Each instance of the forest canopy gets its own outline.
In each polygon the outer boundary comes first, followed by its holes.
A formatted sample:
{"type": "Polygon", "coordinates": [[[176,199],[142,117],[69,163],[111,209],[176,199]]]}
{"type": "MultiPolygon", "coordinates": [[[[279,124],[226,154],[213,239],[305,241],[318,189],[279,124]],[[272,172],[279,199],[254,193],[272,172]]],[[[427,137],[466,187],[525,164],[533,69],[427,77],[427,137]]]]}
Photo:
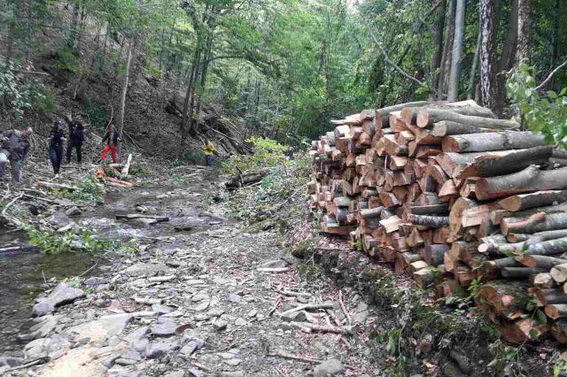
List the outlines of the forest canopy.
{"type": "MultiPolygon", "coordinates": [[[[524,113],[554,90],[548,101],[564,106],[562,88],[567,87],[567,69],[557,69],[567,58],[567,0],[175,0],[0,0],[0,34],[2,46],[0,77],[1,110],[3,117],[20,117],[28,110],[52,111],[56,100],[51,92],[33,83],[33,75],[20,77],[14,73],[33,70],[33,61],[39,57],[50,57],[57,68],[73,72],[79,86],[82,77],[112,77],[126,81],[123,96],[125,100],[131,64],[142,67],[144,75],[175,82],[184,88],[183,117],[179,125],[184,138],[198,131],[200,108],[207,103],[221,105],[227,117],[240,118],[261,134],[296,144],[329,129],[328,121],[362,109],[422,99],[454,100],[472,98],[507,117],[524,113]],[[527,86],[526,80],[532,80],[535,91],[516,93],[527,86]],[[524,75],[514,74],[522,61],[527,67],[524,75]],[[517,80],[507,87],[506,82],[513,76],[517,80]]],[[[565,137],[561,131],[551,139],[560,141],[565,137]]],[[[117,120],[123,122],[123,109],[117,120]]]]}

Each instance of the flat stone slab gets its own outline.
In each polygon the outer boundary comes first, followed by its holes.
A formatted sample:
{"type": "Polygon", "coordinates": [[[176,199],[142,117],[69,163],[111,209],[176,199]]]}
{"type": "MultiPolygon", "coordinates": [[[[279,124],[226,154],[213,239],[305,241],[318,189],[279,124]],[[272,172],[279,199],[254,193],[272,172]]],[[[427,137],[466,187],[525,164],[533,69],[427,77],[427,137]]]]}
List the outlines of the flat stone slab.
{"type": "Polygon", "coordinates": [[[34,307],[32,313],[36,316],[43,316],[52,313],[55,309],[57,307],[72,303],[77,300],[86,296],[85,292],[80,289],[72,287],[66,284],[59,284],[48,297],[40,300],[34,307]]]}
{"type": "Polygon", "coordinates": [[[66,333],[75,335],[81,338],[90,338],[90,342],[105,340],[114,336],[120,335],[126,326],[134,317],[130,314],[117,314],[113,315],[104,316],[96,320],[89,322],[67,329],[66,333]]]}
{"type": "Polygon", "coordinates": [[[156,274],[162,272],[166,274],[170,273],[171,269],[164,264],[160,263],[137,263],[125,269],[123,272],[131,276],[155,275],[156,274]]]}

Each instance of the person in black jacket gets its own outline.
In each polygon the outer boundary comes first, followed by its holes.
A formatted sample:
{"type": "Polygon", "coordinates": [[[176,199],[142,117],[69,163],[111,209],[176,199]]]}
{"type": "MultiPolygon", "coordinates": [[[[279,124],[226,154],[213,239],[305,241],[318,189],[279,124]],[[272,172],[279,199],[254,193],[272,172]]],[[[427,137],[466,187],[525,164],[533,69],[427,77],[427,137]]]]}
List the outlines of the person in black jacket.
{"type": "Polygon", "coordinates": [[[63,159],[63,149],[65,138],[64,132],[62,128],[63,122],[58,120],[54,122],[54,124],[50,132],[49,141],[49,157],[54,170],[55,178],[59,177],[61,163],[63,159]]]}
{"type": "Polygon", "coordinates": [[[72,151],[75,147],[77,154],[77,160],[80,165],[82,162],[82,146],[84,139],[84,128],[81,122],[77,121],[68,123],[69,131],[69,141],[67,145],[66,158],[67,156],[67,163],[71,163],[72,151]]]}
{"type": "Polygon", "coordinates": [[[4,181],[4,177],[8,162],[10,163],[13,182],[20,182],[21,163],[27,156],[30,147],[29,138],[33,131],[30,127],[28,129],[21,131],[18,130],[6,131],[0,134],[0,182],[4,181]]]}

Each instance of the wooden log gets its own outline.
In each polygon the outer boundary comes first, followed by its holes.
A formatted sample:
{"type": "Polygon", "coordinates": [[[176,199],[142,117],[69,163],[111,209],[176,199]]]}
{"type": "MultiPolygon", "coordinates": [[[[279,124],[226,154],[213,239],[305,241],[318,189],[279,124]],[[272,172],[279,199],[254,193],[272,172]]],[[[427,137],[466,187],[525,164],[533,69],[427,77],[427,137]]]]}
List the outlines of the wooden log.
{"type": "Polygon", "coordinates": [[[549,231],[539,232],[532,234],[518,234],[514,233],[512,234],[508,234],[506,238],[508,242],[514,243],[526,241],[530,241],[529,244],[533,244],[539,242],[567,237],[567,229],[561,229],[549,231]]]}
{"type": "Polygon", "coordinates": [[[567,304],[549,304],[545,306],[545,314],[549,317],[555,320],[555,319],[567,317],[567,304]]]}
{"type": "Polygon", "coordinates": [[[531,148],[544,145],[543,136],[535,135],[528,131],[523,132],[498,132],[448,136],[444,138],[442,145],[443,152],[471,152],[498,151],[514,149],[518,149],[531,148]]]}
{"type": "Polygon", "coordinates": [[[478,177],[476,176],[486,177],[504,175],[520,171],[533,164],[540,165],[546,163],[552,155],[553,146],[537,146],[539,147],[530,148],[517,151],[504,155],[491,155],[489,154],[476,157],[474,162],[467,165],[456,177],[460,179],[468,177],[478,177]]]}
{"type": "Polygon", "coordinates": [[[549,324],[540,324],[537,320],[530,318],[523,318],[510,321],[498,321],[495,325],[496,329],[500,332],[502,339],[510,343],[520,345],[532,341],[539,341],[545,338],[549,330],[549,324]]]}
{"type": "Polygon", "coordinates": [[[558,283],[563,283],[567,281],[567,263],[563,264],[560,264],[555,266],[551,268],[550,273],[553,279],[558,283]]]}
{"type": "Polygon", "coordinates": [[[381,214],[384,209],[384,207],[378,207],[376,208],[375,208],[363,210],[360,211],[360,217],[365,219],[367,218],[380,217],[381,214]]]}
{"type": "Polygon", "coordinates": [[[429,268],[423,268],[413,273],[413,278],[419,287],[423,289],[428,288],[434,285],[438,276],[439,276],[433,269],[429,268]]]}
{"type": "Polygon", "coordinates": [[[567,319],[560,318],[552,323],[551,326],[551,333],[555,340],[562,344],[567,344],[567,319]]]}
{"type": "Polygon", "coordinates": [[[543,273],[548,271],[547,269],[534,267],[535,268],[527,267],[504,267],[501,272],[502,276],[506,278],[515,279],[523,279],[527,278],[532,275],[537,275],[535,274],[543,273]]]}
{"type": "Polygon", "coordinates": [[[511,232],[519,232],[521,233],[523,229],[529,228],[534,226],[540,223],[545,221],[547,216],[545,212],[539,212],[532,215],[525,219],[518,221],[508,221],[505,217],[500,223],[500,229],[503,235],[507,236],[506,235],[511,232]]]}
{"type": "Polygon", "coordinates": [[[516,226],[514,229],[514,233],[532,234],[535,233],[554,230],[567,229],[567,213],[553,213],[545,216],[544,221],[531,223],[526,225],[525,227],[520,227],[516,226]]]}
{"type": "Polygon", "coordinates": [[[562,289],[550,289],[530,288],[530,292],[536,297],[539,302],[539,306],[544,306],[550,304],[567,304],[567,296],[562,289]]]}
{"type": "Polygon", "coordinates": [[[514,212],[525,210],[533,208],[562,203],[567,201],[567,190],[551,190],[547,191],[540,191],[532,193],[514,195],[501,200],[500,203],[501,207],[507,211],[514,212]]]}
{"type": "Polygon", "coordinates": [[[419,215],[409,214],[408,217],[408,221],[416,225],[421,225],[435,228],[440,227],[444,225],[449,225],[449,216],[435,216],[419,215]]]}
{"type": "Polygon", "coordinates": [[[456,135],[477,133],[486,132],[493,132],[494,130],[492,129],[476,127],[452,121],[446,121],[434,122],[432,129],[432,135],[438,137],[444,137],[450,135],[456,135]]]}
{"type": "MultiPolygon", "coordinates": [[[[450,121],[455,122],[473,127],[495,129],[499,130],[514,129],[519,129],[520,125],[515,121],[499,119],[495,119],[491,117],[483,117],[482,110],[484,108],[478,108],[479,112],[474,115],[465,115],[455,112],[455,110],[447,110],[422,108],[419,112],[416,122],[417,126],[421,128],[425,128],[441,121],[450,121]]],[[[474,110],[478,110],[475,107],[474,110]]]]}
{"type": "Polygon", "coordinates": [[[436,267],[444,263],[444,257],[445,253],[449,251],[450,247],[447,245],[426,245],[422,250],[421,256],[427,264],[431,265],[436,267]]]}
{"type": "Polygon", "coordinates": [[[552,277],[550,273],[539,273],[533,277],[532,283],[535,287],[542,288],[550,288],[555,287],[558,285],[552,277]]]}
{"type": "Polygon", "coordinates": [[[430,103],[426,101],[418,101],[416,102],[412,102],[395,105],[376,110],[374,119],[380,119],[380,124],[378,127],[375,121],[375,126],[377,130],[389,127],[389,117],[390,113],[394,112],[399,111],[407,107],[421,107],[430,103]]]}
{"type": "Polygon", "coordinates": [[[547,256],[561,254],[567,252],[567,237],[554,240],[550,240],[528,246],[528,248],[524,250],[524,254],[529,255],[543,255],[547,256]]]}
{"type": "Polygon", "coordinates": [[[476,182],[478,200],[485,200],[523,193],[545,190],[550,190],[563,189],[567,188],[567,167],[554,170],[544,171],[540,170],[537,166],[533,165],[519,172],[497,177],[482,178],[476,182]]]}

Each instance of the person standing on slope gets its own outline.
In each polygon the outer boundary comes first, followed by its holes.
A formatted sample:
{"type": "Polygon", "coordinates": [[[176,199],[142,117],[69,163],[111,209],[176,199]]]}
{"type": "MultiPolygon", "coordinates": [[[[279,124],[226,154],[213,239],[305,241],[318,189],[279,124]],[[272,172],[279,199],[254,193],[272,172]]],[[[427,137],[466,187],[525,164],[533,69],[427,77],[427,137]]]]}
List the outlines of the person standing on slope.
{"type": "Polygon", "coordinates": [[[64,132],[62,127],[64,122],[59,120],[54,122],[54,124],[50,132],[49,140],[49,156],[54,172],[55,178],[59,178],[61,164],[63,159],[63,155],[64,141],[66,140],[64,132]]]}
{"type": "Polygon", "coordinates": [[[108,153],[110,153],[114,163],[118,163],[118,143],[121,139],[120,140],[120,136],[112,122],[110,122],[108,126],[104,137],[102,143],[106,142],[106,146],[104,148],[101,158],[100,162],[104,162],[106,158],[108,153]]]}
{"type": "Polygon", "coordinates": [[[66,155],[67,159],[67,163],[71,163],[72,151],[74,147],[76,150],[78,163],[81,164],[82,162],[82,147],[84,140],[84,128],[81,122],[77,121],[73,121],[68,124],[69,128],[69,141],[67,145],[67,151],[66,155]]]}
{"type": "Polygon", "coordinates": [[[9,161],[11,167],[12,181],[16,183],[20,182],[21,174],[21,165],[23,161],[27,156],[30,147],[29,138],[34,131],[30,128],[22,131],[17,130],[7,131],[0,134],[0,183],[4,181],[5,177],[4,176],[9,161]]]}
{"type": "Polygon", "coordinates": [[[213,157],[216,150],[216,149],[213,143],[209,140],[207,140],[207,141],[203,148],[205,156],[205,160],[206,166],[212,166],[213,157]]]}

